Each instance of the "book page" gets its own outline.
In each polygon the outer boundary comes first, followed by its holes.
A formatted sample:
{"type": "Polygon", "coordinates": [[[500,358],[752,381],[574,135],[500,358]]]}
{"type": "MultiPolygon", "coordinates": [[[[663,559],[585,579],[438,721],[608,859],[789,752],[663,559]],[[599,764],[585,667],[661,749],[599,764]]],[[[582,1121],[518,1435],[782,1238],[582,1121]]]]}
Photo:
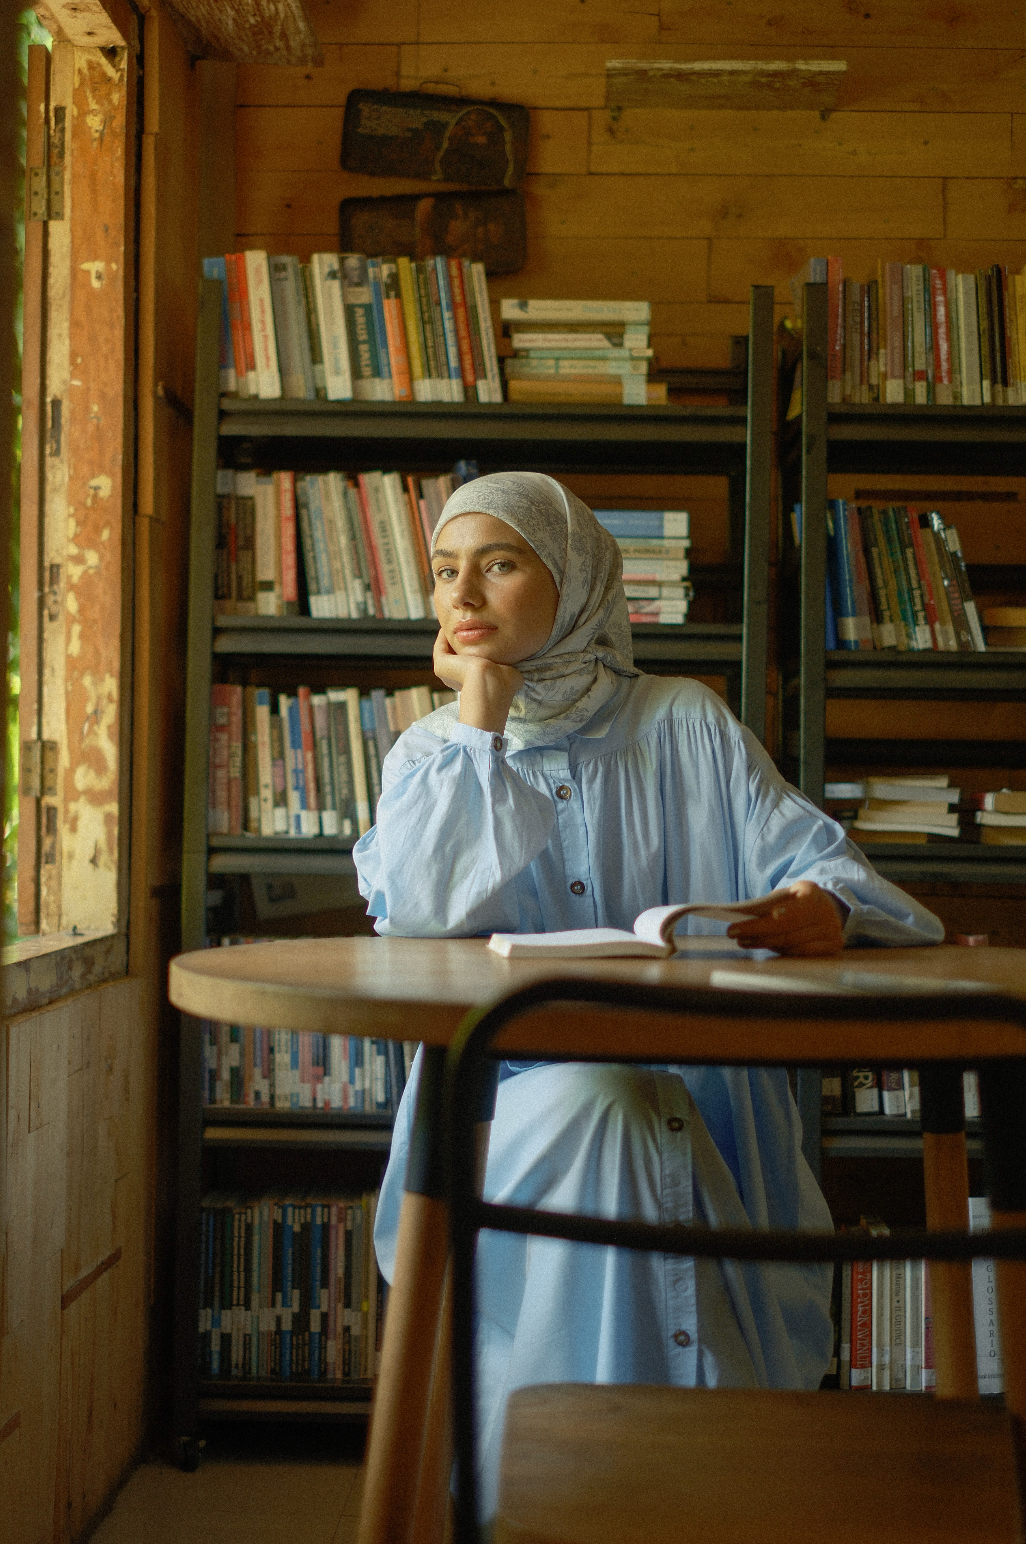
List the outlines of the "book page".
{"type": "Polygon", "coordinates": [[[759,914],[757,908],[750,900],[730,903],[714,903],[696,902],[650,908],[639,915],[635,922],[634,931],[639,938],[651,943],[661,943],[667,951],[673,949],[673,931],[678,920],[687,914],[730,923],[759,914]]]}
{"type": "Polygon", "coordinates": [[[662,941],[646,941],[632,933],[617,929],[597,928],[537,934],[492,934],[487,947],[505,958],[607,958],[641,956],[664,956],[667,951],[662,941]]]}

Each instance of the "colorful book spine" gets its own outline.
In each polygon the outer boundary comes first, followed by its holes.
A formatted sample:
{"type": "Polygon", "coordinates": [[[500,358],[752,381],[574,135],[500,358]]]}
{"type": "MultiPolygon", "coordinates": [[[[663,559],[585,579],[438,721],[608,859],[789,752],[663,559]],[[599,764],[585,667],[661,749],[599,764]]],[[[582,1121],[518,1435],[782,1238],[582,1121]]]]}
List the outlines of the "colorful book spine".
{"type": "Polygon", "coordinates": [[[408,257],[401,256],[396,261],[400,295],[410,370],[413,400],[424,401],[431,399],[429,372],[426,359],[424,331],[420,308],[418,289],[413,265],[408,257]]]}
{"type": "Polygon", "coordinates": [[[377,377],[379,389],[379,399],[388,401],[395,400],[392,365],[389,348],[388,331],[385,315],[380,258],[370,256],[366,261],[367,279],[371,294],[372,308],[372,317],[377,355],[377,377]]]}
{"type": "Polygon", "coordinates": [[[219,368],[219,389],[222,394],[233,394],[238,390],[232,327],[229,309],[226,263],[223,255],[203,259],[202,267],[205,278],[219,281],[221,285],[221,322],[219,368]]]}
{"type": "Polygon", "coordinates": [[[383,314],[391,371],[394,400],[398,402],[412,401],[414,397],[411,378],[411,364],[403,315],[403,307],[396,259],[382,257],[379,262],[383,314]]]}
{"type": "Polygon", "coordinates": [[[282,386],[276,344],[269,268],[267,252],[260,250],[249,250],[244,254],[257,380],[257,395],[262,399],[275,399],[282,397],[282,386]]]}
{"type": "Polygon", "coordinates": [[[324,363],[325,394],[328,401],[351,400],[354,394],[352,368],[342,281],[341,260],[337,253],[314,253],[311,258],[312,285],[316,304],[324,363]]]}
{"type": "Polygon", "coordinates": [[[380,377],[372,290],[368,279],[367,260],[362,254],[345,253],[341,255],[342,285],[354,397],[358,400],[385,400],[380,377]]]}
{"type": "Polygon", "coordinates": [[[437,255],[434,260],[448,374],[450,385],[450,401],[461,402],[465,400],[465,396],[453,300],[448,277],[447,258],[437,255]]]}

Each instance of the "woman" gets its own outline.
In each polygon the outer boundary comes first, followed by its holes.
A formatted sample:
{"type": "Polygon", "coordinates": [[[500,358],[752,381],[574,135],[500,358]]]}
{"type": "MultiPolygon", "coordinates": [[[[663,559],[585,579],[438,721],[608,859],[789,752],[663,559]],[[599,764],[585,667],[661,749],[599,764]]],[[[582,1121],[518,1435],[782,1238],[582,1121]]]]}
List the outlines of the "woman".
{"type": "MultiPolygon", "coordinates": [[[[434,669],[460,696],[404,733],[385,760],[376,826],[354,848],[362,891],[380,934],[441,937],[602,926],[628,927],[645,907],[677,901],[765,898],[758,915],[728,929],[739,944],[795,955],[827,955],[856,942],[903,945],[941,941],[939,921],[866,867],[839,827],[783,781],[765,752],[713,694],[691,680],[645,677],[635,670],[618,547],[580,500],[544,474],[504,472],[466,483],[446,504],[433,537],[435,596],[440,626],[434,669]]],[[[493,1511],[505,1397],[513,1388],[537,1382],[578,1381],[815,1388],[826,1366],[831,1342],[828,1268],[693,1261],[488,1233],[479,1240],[479,1427],[484,1511],[493,1511]]],[[[829,1213],[800,1151],[800,1127],[783,1070],[503,1065],[484,1192],[504,1204],[724,1226],[830,1227],[829,1213]]],[[[417,1077],[402,1099],[377,1215],[376,1246],[383,1273],[390,1277],[417,1077]]],[[[692,931],[717,931],[716,924],[689,919],[692,931]]]]}

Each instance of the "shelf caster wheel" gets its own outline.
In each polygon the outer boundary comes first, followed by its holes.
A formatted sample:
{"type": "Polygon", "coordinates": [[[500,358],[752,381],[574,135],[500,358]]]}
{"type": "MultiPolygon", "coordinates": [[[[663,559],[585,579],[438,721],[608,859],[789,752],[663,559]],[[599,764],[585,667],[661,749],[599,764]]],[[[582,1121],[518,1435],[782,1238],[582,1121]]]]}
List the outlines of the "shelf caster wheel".
{"type": "Polygon", "coordinates": [[[202,1450],[205,1445],[204,1440],[194,1437],[180,1438],[180,1466],[183,1472],[190,1473],[195,1473],[199,1467],[202,1450]]]}

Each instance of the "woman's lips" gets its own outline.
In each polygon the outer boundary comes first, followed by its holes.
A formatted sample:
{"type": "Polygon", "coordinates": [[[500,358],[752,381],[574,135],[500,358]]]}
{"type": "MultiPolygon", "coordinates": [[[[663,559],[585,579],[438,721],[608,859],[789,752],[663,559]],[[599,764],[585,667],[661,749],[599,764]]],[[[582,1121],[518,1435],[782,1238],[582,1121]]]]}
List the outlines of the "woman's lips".
{"type": "Polygon", "coordinates": [[[486,624],[468,624],[458,625],[454,630],[454,636],[464,643],[470,643],[482,641],[498,630],[493,626],[486,624]]]}

